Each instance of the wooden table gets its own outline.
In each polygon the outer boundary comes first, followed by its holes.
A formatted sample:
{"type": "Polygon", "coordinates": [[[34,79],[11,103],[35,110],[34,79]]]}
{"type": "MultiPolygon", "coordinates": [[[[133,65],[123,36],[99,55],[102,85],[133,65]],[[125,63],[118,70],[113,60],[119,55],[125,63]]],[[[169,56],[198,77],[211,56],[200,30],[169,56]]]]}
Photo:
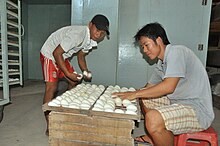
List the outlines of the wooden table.
{"type": "Polygon", "coordinates": [[[51,111],[49,118],[49,145],[52,146],[73,146],[71,145],[78,146],[108,146],[115,145],[134,146],[134,141],[131,135],[132,131],[135,126],[135,121],[140,121],[141,117],[139,103],[138,106],[138,114],[136,115],[121,114],[98,111],[93,111],[92,109],[94,105],[88,110],[76,109],[67,108],[63,107],[52,107],[47,105],[47,103],[42,106],[44,111],[48,110],[51,111]]]}

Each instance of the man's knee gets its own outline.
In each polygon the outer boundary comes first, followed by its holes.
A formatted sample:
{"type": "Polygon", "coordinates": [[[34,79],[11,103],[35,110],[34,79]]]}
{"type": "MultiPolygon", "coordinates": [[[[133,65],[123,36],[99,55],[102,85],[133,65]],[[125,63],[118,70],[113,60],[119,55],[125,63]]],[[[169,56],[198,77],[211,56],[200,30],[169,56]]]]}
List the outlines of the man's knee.
{"type": "Polygon", "coordinates": [[[145,122],[146,128],[149,133],[153,133],[162,130],[160,129],[165,129],[165,124],[163,119],[159,111],[152,109],[153,110],[149,110],[145,115],[145,122]]]}
{"type": "Polygon", "coordinates": [[[57,82],[47,82],[46,85],[46,92],[49,93],[55,93],[57,89],[57,82]]]}

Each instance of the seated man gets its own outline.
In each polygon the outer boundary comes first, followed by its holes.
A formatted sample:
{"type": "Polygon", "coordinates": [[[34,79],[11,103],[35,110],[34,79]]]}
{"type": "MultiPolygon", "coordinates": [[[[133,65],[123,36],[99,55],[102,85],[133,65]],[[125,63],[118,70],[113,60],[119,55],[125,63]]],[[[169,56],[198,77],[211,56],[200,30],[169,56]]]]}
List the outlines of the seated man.
{"type": "Polygon", "coordinates": [[[132,100],[136,98],[141,98],[141,106],[145,115],[145,127],[149,135],[136,138],[137,141],[145,141],[149,142],[155,146],[173,146],[174,135],[184,133],[201,131],[207,129],[211,124],[214,118],[214,114],[212,104],[212,98],[209,81],[206,71],[203,65],[193,52],[187,47],[180,45],[171,45],[164,29],[159,23],[152,23],[145,26],[136,33],[135,39],[139,44],[145,54],[151,59],[159,59],[151,78],[145,88],[133,92],[113,93],[113,96],[117,96],[123,99],[127,99],[132,100]]]}

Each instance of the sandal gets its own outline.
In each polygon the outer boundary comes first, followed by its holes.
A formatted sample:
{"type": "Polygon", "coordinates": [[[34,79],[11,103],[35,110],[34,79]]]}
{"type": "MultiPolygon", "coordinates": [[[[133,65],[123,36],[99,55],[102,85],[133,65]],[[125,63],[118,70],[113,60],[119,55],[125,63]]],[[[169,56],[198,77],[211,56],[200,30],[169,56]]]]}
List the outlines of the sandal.
{"type": "Polygon", "coordinates": [[[152,144],[144,139],[145,135],[141,135],[141,136],[134,138],[135,142],[137,143],[148,144],[152,144]]]}

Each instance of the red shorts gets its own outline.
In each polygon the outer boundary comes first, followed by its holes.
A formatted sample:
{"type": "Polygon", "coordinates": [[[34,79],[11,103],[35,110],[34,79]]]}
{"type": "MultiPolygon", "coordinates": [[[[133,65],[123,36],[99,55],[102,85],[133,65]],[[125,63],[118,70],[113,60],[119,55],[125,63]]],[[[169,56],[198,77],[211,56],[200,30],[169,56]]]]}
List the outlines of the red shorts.
{"type": "MultiPolygon", "coordinates": [[[[63,78],[65,76],[63,72],[60,69],[56,63],[50,59],[46,58],[43,54],[40,53],[40,60],[41,62],[43,75],[45,82],[57,82],[59,78],[63,78]]],[[[66,67],[70,73],[74,72],[74,69],[70,63],[68,59],[66,59],[65,62],[66,67]]]]}

